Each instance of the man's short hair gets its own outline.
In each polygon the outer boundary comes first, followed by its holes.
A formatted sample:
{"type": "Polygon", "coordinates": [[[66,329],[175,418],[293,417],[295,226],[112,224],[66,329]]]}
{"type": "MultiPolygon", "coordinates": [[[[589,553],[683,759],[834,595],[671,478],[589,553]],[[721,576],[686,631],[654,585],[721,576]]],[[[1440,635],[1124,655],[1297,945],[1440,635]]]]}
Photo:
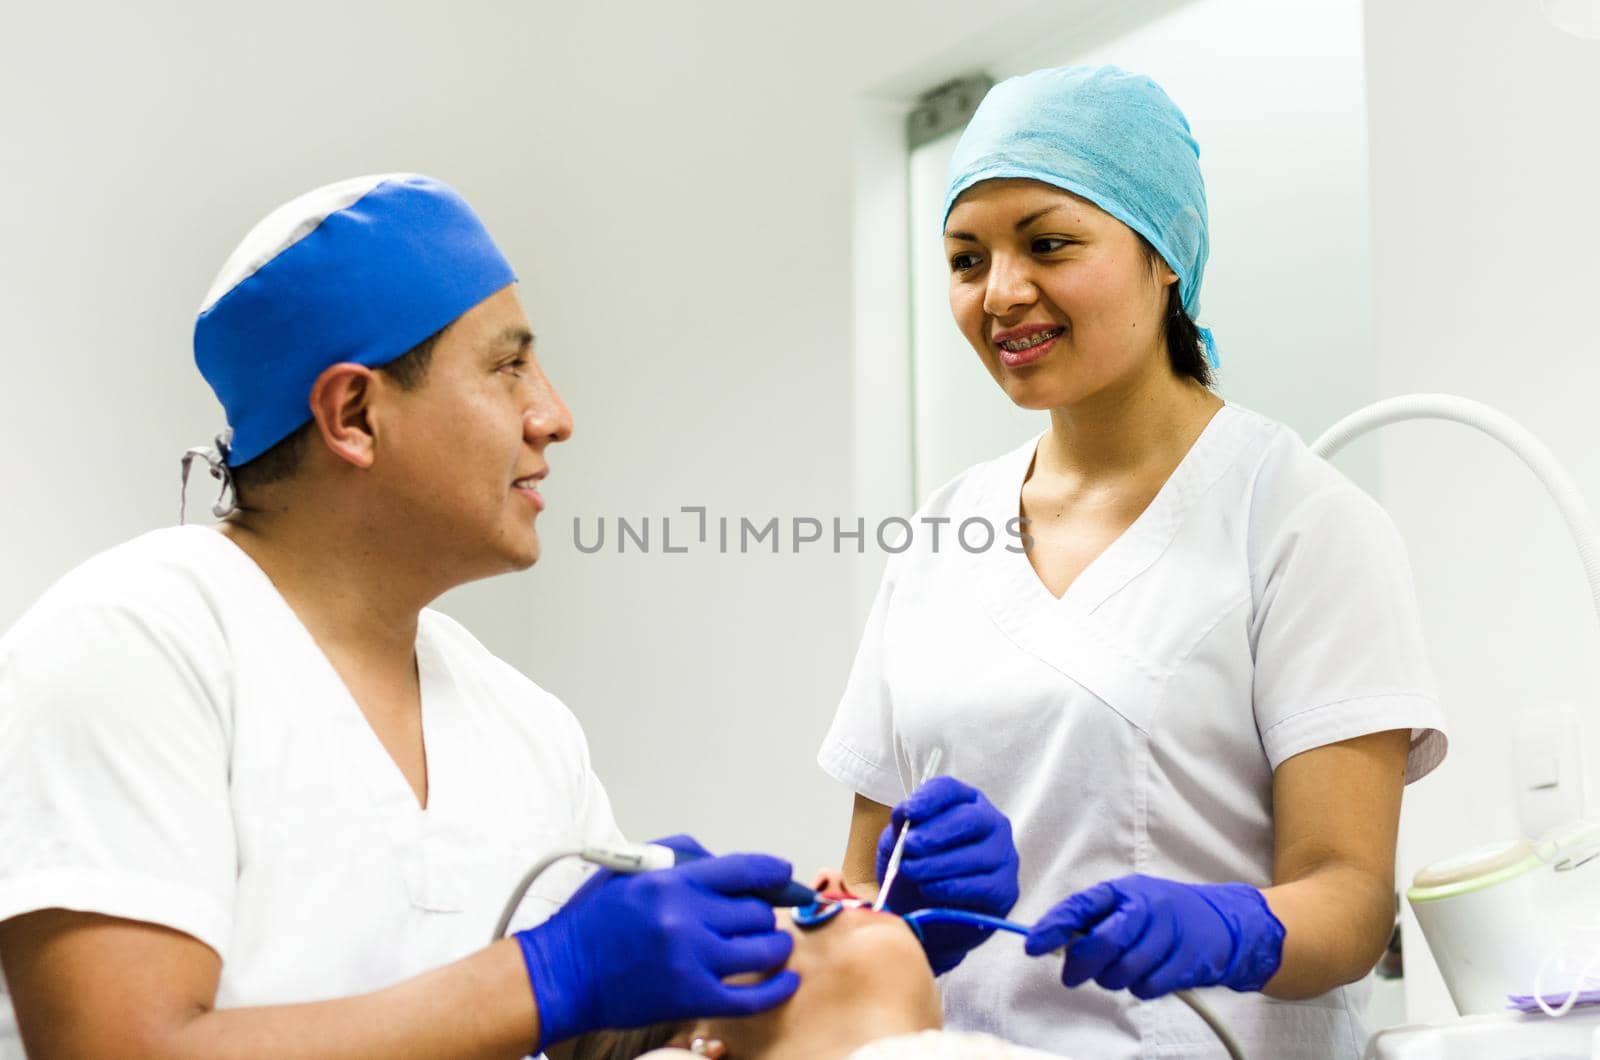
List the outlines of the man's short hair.
{"type": "MultiPolygon", "coordinates": [[[[312,419],[257,457],[231,471],[237,497],[241,506],[247,502],[249,494],[259,488],[291,478],[299,468],[316,425],[312,419]]],[[[425,381],[434,348],[443,331],[433,334],[399,357],[375,369],[391,377],[403,391],[413,391],[425,381]]]]}

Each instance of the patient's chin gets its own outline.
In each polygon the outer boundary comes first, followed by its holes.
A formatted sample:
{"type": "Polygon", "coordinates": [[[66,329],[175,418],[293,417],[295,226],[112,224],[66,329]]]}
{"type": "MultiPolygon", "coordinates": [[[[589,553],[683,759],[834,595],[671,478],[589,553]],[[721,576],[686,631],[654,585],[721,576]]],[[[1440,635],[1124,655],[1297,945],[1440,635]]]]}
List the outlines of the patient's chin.
{"type": "Polygon", "coordinates": [[[884,1037],[940,1027],[939,995],[923,951],[909,927],[897,916],[864,909],[844,909],[837,917],[811,930],[792,930],[797,942],[787,966],[801,977],[801,986],[790,1001],[769,1012],[745,1019],[703,1021],[695,1033],[727,1042],[730,1056],[742,1058],[817,1057],[843,1056],[853,1047],[884,1037]]]}
{"type": "Polygon", "coordinates": [[[859,989],[875,989],[894,997],[908,1017],[918,1022],[918,1029],[939,1026],[941,1009],[938,992],[923,949],[908,925],[899,916],[863,909],[847,909],[840,916],[838,942],[828,967],[841,979],[859,984],[859,989]]]}

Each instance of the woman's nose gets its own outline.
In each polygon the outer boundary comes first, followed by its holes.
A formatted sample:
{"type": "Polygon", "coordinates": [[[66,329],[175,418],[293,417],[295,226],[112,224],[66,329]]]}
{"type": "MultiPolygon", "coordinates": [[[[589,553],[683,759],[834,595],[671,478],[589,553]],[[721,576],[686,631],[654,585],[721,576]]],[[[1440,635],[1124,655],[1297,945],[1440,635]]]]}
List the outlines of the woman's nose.
{"type": "Polygon", "coordinates": [[[1037,289],[1025,264],[1008,255],[997,255],[991,260],[984,295],[984,310],[989,316],[1002,317],[1012,314],[1018,308],[1032,304],[1037,298],[1037,289]]]}

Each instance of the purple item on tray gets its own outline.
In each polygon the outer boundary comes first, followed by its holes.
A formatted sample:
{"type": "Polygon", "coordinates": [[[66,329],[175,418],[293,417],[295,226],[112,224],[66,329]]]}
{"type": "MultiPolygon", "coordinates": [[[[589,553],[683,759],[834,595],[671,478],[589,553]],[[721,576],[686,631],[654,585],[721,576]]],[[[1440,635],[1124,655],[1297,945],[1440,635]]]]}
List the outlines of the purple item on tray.
{"type": "MultiPolygon", "coordinates": [[[[1533,995],[1508,995],[1508,1009],[1526,1012],[1541,1011],[1537,998],[1533,995]]],[[[1600,989],[1591,989],[1578,992],[1572,1007],[1600,1004],[1600,989]]],[[[1547,993],[1542,996],[1547,1004],[1553,1008],[1559,1008],[1568,1002],[1568,992],[1560,993],[1547,993]]]]}

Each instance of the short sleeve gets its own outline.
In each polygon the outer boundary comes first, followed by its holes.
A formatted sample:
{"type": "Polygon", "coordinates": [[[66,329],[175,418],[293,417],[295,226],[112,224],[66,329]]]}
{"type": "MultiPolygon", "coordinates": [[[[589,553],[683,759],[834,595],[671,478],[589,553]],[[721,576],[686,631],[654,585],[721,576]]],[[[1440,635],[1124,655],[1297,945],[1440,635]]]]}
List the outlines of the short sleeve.
{"type": "Polygon", "coordinates": [[[28,614],[0,643],[0,886],[0,920],[47,908],[62,908],[160,924],[191,935],[223,955],[229,942],[237,861],[228,788],[228,743],[217,707],[218,682],[205,673],[193,639],[120,605],[75,603],[28,614]]]}
{"type": "Polygon", "coordinates": [[[1253,702],[1257,725],[1272,768],[1306,750],[1376,732],[1409,728],[1412,734],[1406,782],[1421,778],[1438,765],[1447,750],[1442,716],[1427,661],[1410,567],[1401,538],[1385,510],[1351,483],[1338,478],[1296,505],[1282,518],[1252,529],[1252,589],[1256,604],[1252,633],[1255,668],[1253,702]]]}
{"type": "Polygon", "coordinates": [[[625,841],[615,819],[608,795],[589,761],[587,747],[585,746],[581,781],[582,789],[578,803],[577,826],[586,844],[613,845],[625,841]]]}
{"type": "MultiPolygon", "coordinates": [[[[565,840],[563,844],[613,846],[626,841],[616,821],[608,794],[593,767],[587,739],[577,719],[557,697],[539,688],[538,693],[549,704],[551,719],[560,718],[565,747],[562,757],[571,764],[570,825],[563,829],[565,840]]],[[[594,866],[575,858],[567,858],[552,865],[535,882],[530,892],[531,919],[519,917],[511,926],[520,930],[542,920],[570,899],[595,870],[594,866]]]]}
{"type": "Polygon", "coordinates": [[[870,799],[884,805],[894,805],[906,795],[896,762],[892,703],[884,672],[884,647],[887,622],[894,595],[897,564],[891,559],[871,608],[842,699],[818,755],[819,766],[833,778],[870,799]]]}

